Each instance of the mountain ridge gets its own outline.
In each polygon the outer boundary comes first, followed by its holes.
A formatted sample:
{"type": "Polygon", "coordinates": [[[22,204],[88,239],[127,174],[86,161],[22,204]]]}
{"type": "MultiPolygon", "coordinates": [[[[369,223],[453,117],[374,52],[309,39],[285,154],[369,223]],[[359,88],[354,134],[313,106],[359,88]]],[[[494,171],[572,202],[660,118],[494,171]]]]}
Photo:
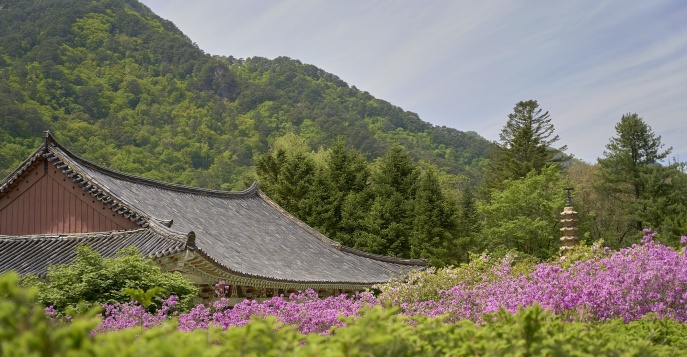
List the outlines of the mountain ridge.
{"type": "Polygon", "coordinates": [[[171,22],[160,18],[141,2],[128,0],[83,1],[71,0],[57,2],[0,0],[0,27],[7,30],[0,37],[0,126],[0,176],[4,176],[40,142],[40,132],[49,128],[67,146],[83,156],[115,169],[160,180],[218,189],[240,188],[251,173],[254,157],[265,152],[276,138],[292,131],[305,138],[312,149],[330,146],[339,136],[344,137],[349,145],[365,153],[370,160],[380,156],[395,142],[404,145],[416,160],[433,163],[449,173],[478,178],[480,164],[487,156],[492,144],[477,134],[429,124],[413,113],[350,86],[338,77],[315,66],[286,57],[237,59],[231,56],[215,56],[205,53],[171,22]]]}

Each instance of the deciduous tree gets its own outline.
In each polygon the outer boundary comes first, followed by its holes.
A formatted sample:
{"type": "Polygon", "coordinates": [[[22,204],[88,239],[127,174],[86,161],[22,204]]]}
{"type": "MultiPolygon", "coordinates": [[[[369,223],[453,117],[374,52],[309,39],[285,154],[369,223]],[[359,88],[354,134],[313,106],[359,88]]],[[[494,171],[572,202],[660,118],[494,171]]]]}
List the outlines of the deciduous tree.
{"type": "Polygon", "coordinates": [[[564,197],[562,189],[561,174],[559,168],[548,166],[542,169],[541,173],[529,172],[526,177],[516,180],[505,180],[503,190],[492,192],[489,202],[480,202],[478,206],[479,212],[483,217],[485,224],[480,236],[484,247],[490,251],[514,249],[541,259],[549,258],[558,249],[560,233],[558,223],[560,210],[564,205],[564,197]]]}

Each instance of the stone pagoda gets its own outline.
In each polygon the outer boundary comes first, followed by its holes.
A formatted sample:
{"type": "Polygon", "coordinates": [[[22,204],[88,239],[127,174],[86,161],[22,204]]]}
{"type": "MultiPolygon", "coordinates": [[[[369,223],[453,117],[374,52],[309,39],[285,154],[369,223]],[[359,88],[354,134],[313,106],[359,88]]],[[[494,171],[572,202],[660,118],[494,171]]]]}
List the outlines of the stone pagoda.
{"type": "Polygon", "coordinates": [[[562,226],[560,229],[562,236],[560,240],[562,244],[561,250],[567,250],[578,244],[580,240],[579,233],[579,228],[577,227],[578,221],[578,212],[576,212],[572,206],[571,193],[573,189],[572,187],[563,188],[566,192],[566,205],[561,213],[561,221],[562,226]]]}

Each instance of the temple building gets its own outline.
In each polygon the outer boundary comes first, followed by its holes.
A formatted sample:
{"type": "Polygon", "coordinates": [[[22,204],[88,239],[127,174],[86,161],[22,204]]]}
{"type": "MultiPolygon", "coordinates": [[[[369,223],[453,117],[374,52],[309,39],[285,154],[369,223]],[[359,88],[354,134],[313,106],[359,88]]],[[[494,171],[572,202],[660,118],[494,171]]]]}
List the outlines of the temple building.
{"type": "Polygon", "coordinates": [[[238,192],[217,191],[161,182],[111,170],[77,156],[59,144],[50,133],[46,132],[45,143],[26,159],[22,165],[0,182],[0,272],[14,270],[22,274],[45,275],[49,265],[70,263],[74,258],[76,245],[87,244],[104,256],[111,257],[125,247],[136,246],[141,253],[152,258],[165,271],[179,271],[201,287],[205,294],[209,294],[215,283],[222,280],[231,286],[231,297],[237,301],[246,298],[264,298],[310,288],[325,296],[361,290],[424,266],[425,260],[395,258],[371,254],[347,247],[324,236],[281,208],[261,191],[255,182],[249,189],[238,192]]]}

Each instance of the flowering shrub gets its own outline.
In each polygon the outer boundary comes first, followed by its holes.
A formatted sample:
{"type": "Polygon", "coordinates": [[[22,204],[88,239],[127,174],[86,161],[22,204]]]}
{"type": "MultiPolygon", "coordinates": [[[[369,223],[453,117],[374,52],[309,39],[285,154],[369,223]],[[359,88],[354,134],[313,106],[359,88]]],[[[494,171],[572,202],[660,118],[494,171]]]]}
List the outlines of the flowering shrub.
{"type": "Polygon", "coordinates": [[[678,251],[654,242],[655,233],[648,231],[642,244],[613,253],[600,251],[587,260],[574,260],[568,265],[557,261],[538,265],[527,274],[513,274],[513,265],[504,260],[491,268],[488,279],[470,283],[466,282],[442,292],[436,300],[397,303],[401,307],[385,308],[369,294],[319,299],[312,290],[286,298],[279,296],[263,303],[246,301],[229,310],[226,299],[219,299],[207,307],[201,306],[186,314],[173,314],[177,302],[173,298],[162,302],[163,308],[153,315],[134,303],[106,306],[105,318],[96,329],[98,321],[88,316],[77,317],[70,323],[50,323],[58,312],[52,308],[43,309],[36,301],[36,289],[20,288],[17,274],[0,275],[0,356],[44,355],[117,355],[126,356],[169,355],[325,355],[329,356],[364,355],[432,356],[437,355],[681,355],[687,348],[687,260],[684,249],[678,251]]]}
{"type": "MultiPolygon", "coordinates": [[[[360,316],[359,309],[384,304],[398,307],[401,314],[407,317],[440,317],[453,323],[464,319],[485,324],[484,315],[502,311],[515,314],[520,308],[536,305],[549,312],[568,320],[583,321],[602,321],[618,319],[628,322],[653,314],[660,318],[667,317],[680,321],[687,321],[687,260],[684,249],[680,252],[654,241],[655,233],[648,229],[642,243],[613,253],[597,244],[587,248],[582,248],[563,258],[537,265],[518,263],[513,255],[493,260],[487,256],[482,256],[469,265],[445,270],[413,273],[406,284],[395,282],[379,286],[382,292],[379,299],[368,293],[319,299],[315,291],[276,297],[261,303],[246,300],[229,309],[228,301],[220,291],[217,300],[207,306],[200,304],[187,313],[178,314],[178,329],[187,332],[214,327],[225,330],[233,326],[242,326],[254,319],[274,318],[283,326],[291,326],[303,334],[326,334],[334,327],[347,326],[342,318],[354,319],[360,316]],[[436,298],[428,299],[432,290],[443,285],[449,287],[436,293],[436,298]]],[[[169,316],[169,312],[176,304],[173,298],[163,302],[163,308],[156,313],[149,313],[134,303],[106,305],[105,319],[95,332],[118,330],[136,326],[146,327],[159,325],[169,316]]],[[[223,283],[217,285],[221,291],[223,283]]]]}
{"type": "Polygon", "coordinates": [[[30,292],[18,287],[16,275],[0,277],[0,356],[209,356],[371,356],[382,355],[405,356],[469,355],[492,356],[510,355],[527,356],[550,355],[577,355],[600,356],[614,355],[653,356],[671,356],[684,354],[687,347],[687,324],[670,319],[659,319],[655,316],[648,316],[627,324],[620,320],[598,322],[568,321],[535,305],[512,314],[502,310],[485,318],[481,325],[465,319],[455,324],[446,324],[442,318],[412,317],[412,324],[395,309],[386,309],[379,306],[363,309],[358,316],[345,319],[345,326],[333,327],[333,334],[300,333],[294,327],[277,322],[277,317],[257,318],[246,324],[223,331],[218,327],[211,327],[207,330],[198,329],[188,332],[178,330],[174,320],[146,329],[131,328],[93,335],[88,333],[97,321],[83,316],[75,319],[73,323],[51,326],[30,292]]]}
{"type": "MultiPolygon", "coordinates": [[[[276,317],[278,322],[296,327],[301,333],[327,333],[331,327],[344,325],[340,317],[357,317],[361,308],[377,305],[376,299],[369,293],[356,294],[349,297],[345,295],[320,299],[313,290],[308,290],[304,293],[292,294],[288,299],[283,296],[275,297],[262,303],[252,300],[246,300],[237,304],[233,308],[229,308],[228,299],[220,298],[207,306],[200,304],[187,313],[180,313],[174,312],[172,316],[178,316],[178,329],[189,332],[198,329],[207,329],[211,326],[220,327],[225,330],[233,326],[242,326],[256,318],[276,317]]],[[[168,312],[172,310],[177,304],[175,296],[163,301],[162,308],[155,313],[148,312],[136,302],[109,304],[104,305],[104,319],[94,332],[114,331],[139,326],[146,328],[159,325],[169,316],[168,312]]]]}
{"type": "MultiPolygon", "coordinates": [[[[107,304],[103,305],[104,313],[98,316],[105,317],[93,332],[98,333],[110,331],[115,331],[138,326],[146,329],[155,326],[161,325],[163,321],[167,319],[169,315],[168,313],[178,305],[178,300],[176,296],[171,296],[166,299],[162,299],[162,307],[155,313],[151,313],[146,311],[145,307],[136,302],[116,303],[113,305],[107,304]]],[[[176,311],[171,315],[177,315],[176,311]]]]}
{"type": "Polygon", "coordinates": [[[441,298],[435,301],[399,304],[407,315],[437,316],[447,314],[451,321],[466,319],[481,321],[483,314],[495,312],[502,308],[513,313],[520,307],[533,306],[536,302],[545,309],[572,319],[589,320],[605,320],[620,318],[627,322],[641,318],[652,312],[661,317],[672,317],[679,321],[687,321],[687,260],[684,253],[654,242],[655,233],[648,229],[641,245],[635,245],[602,258],[576,261],[567,268],[551,263],[537,265],[535,271],[527,275],[515,276],[508,274],[509,266],[505,264],[501,269],[501,279],[474,285],[460,284],[443,292],[441,298]]]}
{"type": "Polygon", "coordinates": [[[275,297],[262,303],[252,300],[246,300],[229,309],[226,297],[214,302],[210,308],[200,305],[190,311],[179,315],[179,329],[189,331],[199,328],[207,329],[210,324],[226,329],[232,326],[242,326],[255,317],[277,316],[277,321],[296,327],[302,333],[326,333],[332,326],[340,326],[344,324],[338,317],[358,316],[358,311],[364,307],[372,306],[378,304],[370,293],[356,294],[350,297],[343,295],[322,299],[312,290],[308,290],[304,293],[292,294],[287,299],[283,296],[275,297]]]}

